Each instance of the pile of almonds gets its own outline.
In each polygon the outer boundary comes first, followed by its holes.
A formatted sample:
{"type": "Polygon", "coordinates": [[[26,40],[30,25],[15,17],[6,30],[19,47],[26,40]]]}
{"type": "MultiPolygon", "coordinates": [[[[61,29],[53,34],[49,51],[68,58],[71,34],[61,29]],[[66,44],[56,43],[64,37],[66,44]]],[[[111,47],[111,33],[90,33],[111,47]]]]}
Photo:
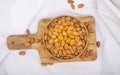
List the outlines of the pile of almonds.
{"type": "Polygon", "coordinates": [[[49,52],[54,56],[58,58],[65,59],[70,59],[75,57],[80,54],[83,49],[84,51],[84,49],[86,45],[87,34],[84,24],[77,19],[69,16],[63,16],[56,18],[53,20],[52,21],[48,26],[45,32],[44,38],[45,40],[45,44],[49,52]]]}
{"type": "MultiPolygon", "coordinates": [[[[71,8],[74,9],[75,9],[74,1],[72,0],[68,0],[68,3],[71,4],[71,8]]],[[[84,6],[84,4],[78,4],[78,8],[83,8],[84,6]]]]}

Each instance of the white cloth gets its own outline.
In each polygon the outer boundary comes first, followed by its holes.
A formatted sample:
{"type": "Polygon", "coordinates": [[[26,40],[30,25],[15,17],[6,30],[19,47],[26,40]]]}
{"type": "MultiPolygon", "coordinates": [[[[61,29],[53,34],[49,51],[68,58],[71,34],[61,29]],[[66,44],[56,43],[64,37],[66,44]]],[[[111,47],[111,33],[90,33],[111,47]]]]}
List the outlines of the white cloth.
{"type": "Polygon", "coordinates": [[[67,75],[65,74],[72,75],[81,75],[79,74],[86,75],[107,75],[105,74],[114,75],[120,75],[120,59],[119,61],[120,53],[120,31],[119,33],[120,24],[119,19],[120,21],[120,14],[119,16],[120,11],[119,0],[75,0],[76,9],[72,10],[70,6],[67,2],[66,0],[1,0],[0,3],[0,54],[0,75],[52,75],[67,75]],[[6,44],[6,40],[9,35],[20,34],[24,34],[27,27],[30,29],[31,33],[35,33],[37,31],[38,21],[43,18],[54,17],[60,15],[65,15],[63,14],[75,15],[73,16],[87,15],[91,15],[95,17],[96,32],[97,40],[101,40],[101,47],[97,49],[97,55],[98,53],[97,59],[96,61],[82,62],[61,63],[55,63],[54,65],[45,67],[41,66],[40,63],[39,55],[35,49],[29,50],[25,50],[27,55],[23,56],[19,56],[18,53],[20,51],[9,51],[7,48],[6,44]],[[85,7],[81,9],[78,9],[76,5],[80,3],[84,3],[85,7]],[[29,26],[30,23],[36,14],[39,10],[40,9],[39,13],[31,25],[29,26]]]}

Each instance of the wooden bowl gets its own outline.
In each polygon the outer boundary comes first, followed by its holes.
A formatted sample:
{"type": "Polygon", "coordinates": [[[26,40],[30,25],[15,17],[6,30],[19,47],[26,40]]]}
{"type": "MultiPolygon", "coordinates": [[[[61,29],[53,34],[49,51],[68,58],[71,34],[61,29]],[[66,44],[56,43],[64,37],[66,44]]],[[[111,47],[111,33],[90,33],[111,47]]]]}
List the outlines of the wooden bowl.
{"type": "MultiPolygon", "coordinates": [[[[45,39],[43,40],[45,49],[49,52],[47,53],[49,53],[55,58],[61,60],[67,60],[75,58],[79,56],[83,53],[86,48],[88,43],[87,42],[88,31],[86,27],[84,25],[84,28],[86,32],[85,45],[82,51],[77,54],[79,55],[74,56],[76,57],[64,59],[56,56],[52,54],[50,50],[47,49],[45,39]]],[[[59,16],[52,19],[48,24],[46,28],[47,30],[48,25],[49,27],[50,25],[54,20],[59,18],[62,17],[70,17],[79,21],[80,23],[79,19],[76,18],[72,16],[66,15],[61,15],[63,16],[59,16]]],[[[45,33],[44,31],[44,35],[45,37],[45,33]]],[[[45,31],[46,31],[46,30],[45,30],[45,31]]]]}

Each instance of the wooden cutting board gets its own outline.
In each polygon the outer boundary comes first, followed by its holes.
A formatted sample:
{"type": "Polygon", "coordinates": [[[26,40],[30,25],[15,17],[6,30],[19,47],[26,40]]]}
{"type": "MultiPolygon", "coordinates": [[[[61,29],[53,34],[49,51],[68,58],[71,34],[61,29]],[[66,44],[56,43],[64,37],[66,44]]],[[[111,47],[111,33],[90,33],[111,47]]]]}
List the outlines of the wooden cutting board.
{"type": "Polygon", "coordinates": [[[46,27],[51,20],[53,18],[48,18],[40,20],[38,26],[38,30],[36,34],[24,35],[12,35],[8,37],[7,42],[8,47],[10,50],[27,49],[36,49],[39,53],[40,59],[42,63],[40,64],[46,64],[44,65],[51,64],[61,62],[72,62],[87,61],[92,61],[96,59],[97,58],[96,43],[96,37],[94,19],[92,16],[77,16],[79,17],[75,17],[81,21],[79,22],[83,22],[85,25],[88,31],[88,35],[87,39],[88,45],[85,51],[79,56],[72,59],[64,60],[58,59],[53,56],[46,50],[44,46],[43,37],[44,31],[46,27]],[[34,41],[29,41],[32,40],[34,41]],[[27,41],[28,43],[25,42],[27,41]]]}

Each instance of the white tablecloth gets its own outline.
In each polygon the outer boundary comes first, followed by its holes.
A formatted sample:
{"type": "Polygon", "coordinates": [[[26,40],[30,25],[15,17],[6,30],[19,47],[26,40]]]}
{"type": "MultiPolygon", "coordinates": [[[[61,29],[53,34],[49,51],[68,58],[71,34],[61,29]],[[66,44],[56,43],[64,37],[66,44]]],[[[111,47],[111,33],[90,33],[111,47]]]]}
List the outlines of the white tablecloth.
{"type": "Polygon", "coordinates": [[[105,74],[112,75],[120,75],[120,58],[119,60],[120,54],[120,13],[120,4],[119,6],[120,0],[75,0],[76,9],[72,10],[70,6],[67,2],[67,0],[0,0],[0,75],[52,75],[81,75],[107,75],[105,74]],[[96,35],[98,41],[99,39],[101,43],[101,47],[97,49],[97,59],[96,61],[82,62],[60,63],[55,63],[54,65],[45,67],[41,66],[40,63],[41,62],[39,58],[38,52],[34,49],[29,50],[25,50],[27,55],[23,56],[19,56],[19,51],[10,51],[7,47],[6,40],[9,35],[22,34],[24,34],[27,28],[29,28],[31,32],[32,33],[36,33],[38,24],[38,21],[43,18],[53,17],[61,15],[65,15],[63,14],[67,14],[75,16],[86,15],[90,15],[95,17],[96,35]],[[78,4],[81,3],[85,4],[85,7],[81,9],[77,8],[77,4],[78,4]],[[38,12],[38,14],[32,23],[32,21],[34,17],[38,12]]]}

